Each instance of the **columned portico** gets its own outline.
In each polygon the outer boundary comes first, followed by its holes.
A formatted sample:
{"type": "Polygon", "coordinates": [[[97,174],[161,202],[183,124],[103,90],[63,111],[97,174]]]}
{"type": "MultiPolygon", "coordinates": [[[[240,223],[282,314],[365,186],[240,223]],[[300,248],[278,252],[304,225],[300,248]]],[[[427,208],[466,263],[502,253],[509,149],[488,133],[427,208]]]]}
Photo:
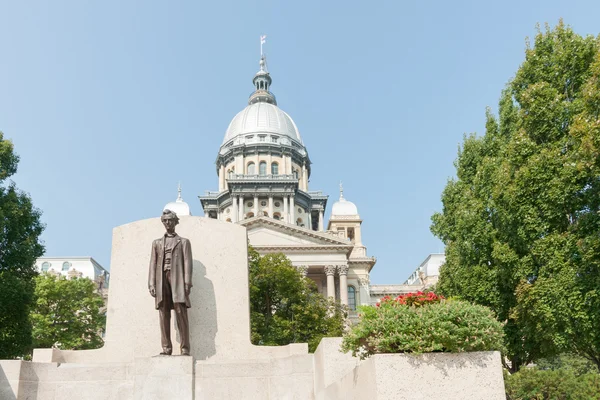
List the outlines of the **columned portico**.
{"type": "Polygon", "coordinates": [[[336,266],[332,265],[328,265],[323,268],[327,277],[327,296],[330,298],[335,299],[335,278],[336,266]]]}
{"type": "Polygon", "coordinates": [[[348,306],[348,295],[347,274],[349,269],[348,265],[338,265],[337,270],[339,275],[340,293],[340,302],[344,305],[348,306]]]}

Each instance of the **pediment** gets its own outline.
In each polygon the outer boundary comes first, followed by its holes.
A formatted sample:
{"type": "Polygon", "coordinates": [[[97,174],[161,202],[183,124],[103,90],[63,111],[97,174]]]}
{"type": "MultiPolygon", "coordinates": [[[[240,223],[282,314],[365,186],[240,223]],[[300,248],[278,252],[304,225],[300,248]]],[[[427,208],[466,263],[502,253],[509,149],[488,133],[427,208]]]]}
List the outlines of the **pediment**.
{"type": "Polygon", "coordinates": [[[239,225],[246,226],[249,240],[251,245],[256,246],[282,247],[299,246],[321,246],[346,247],[351,248],[352,244],[347,241],[323,232],[318,232],[286,223],[266,217],[257,217],[242,221],[239,225]]]}

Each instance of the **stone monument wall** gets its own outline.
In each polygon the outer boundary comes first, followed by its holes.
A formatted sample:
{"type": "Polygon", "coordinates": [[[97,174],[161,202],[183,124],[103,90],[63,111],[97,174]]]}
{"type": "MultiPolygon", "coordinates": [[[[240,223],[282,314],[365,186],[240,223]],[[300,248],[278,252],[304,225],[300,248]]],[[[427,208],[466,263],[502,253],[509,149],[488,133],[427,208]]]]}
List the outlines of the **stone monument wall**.
{"type": "MultiPolygon", "coordinates": [[[[259,347],[251,345],[250,337],[247,240],[246,228],[238,225],[201,217],[182,216],[176,230],[179,235],[189,239],[192,245],[193,265],[193,286],[190,296],[192,306],[188,311],[190,326],[191,355],[197,360],[266,358],[306,353],[306,346],[259,347]]],[[[148,291],[148,275],[152,241],[163,236],[165,231],[159,217],[131,223],[114,228],[110,270],[111,274],[111,284],[109,289],[105,345],[102,349],[75,351],[39,350],[34,351],[34,361],[73,362],[87,363],[100,362],[131,362],[137,357],[149,357],[158,354],[161,350],[158,312],[148,291]]],[[[176,330],[172,329],[174,355],[179,352],[176,330]]],[[[172,324],[176,321],[173,315],[172,324]]]]}

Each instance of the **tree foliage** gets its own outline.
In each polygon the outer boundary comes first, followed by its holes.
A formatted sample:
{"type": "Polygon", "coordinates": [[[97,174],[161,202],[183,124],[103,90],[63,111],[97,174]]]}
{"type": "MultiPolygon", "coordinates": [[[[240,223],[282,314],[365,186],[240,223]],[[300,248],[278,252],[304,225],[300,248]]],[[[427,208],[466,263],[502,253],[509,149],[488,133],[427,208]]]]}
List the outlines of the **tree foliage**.
{"type": "Polygon", "coordinates": [[[268,254],[262,257],[253,249],[249,246],[249,272],[252,343],[259,345],[286,345],[292,343],[308,343],[310,352],[314,351],[323,337],[330,337],[341,336],[344,327],[345,315],[345,309],[337,303],[328,300],[317,292],[316,285],[311,280],[304,278],[283,253],[268,254]]]}
{"type": "Polygon", "coordinates": [[[93,349],[101,347],[103,343],[101,332],[105,325],[105,315],[101,310],[104,304],[102,297],[96,290],[96,284],[88,278],[81,278],[67,279],[63,276],[58,277],[48,274],[42,274],[35,278],[35,300],[31,313],[31,320],[33,324],[33,337],[34,347],[39,348],[57,347],[63,349],[93,349]]]}
{"type": "Polygon", "coordinates": [[[29,307],[33,298],[33,284],[32,280],[36,274],[35,267],[35,260],[43,254],[44,248],[39,239],[44,227],[40,221],[40,211],[33,207],[30,197],[17,189],[14,182],[5,182],[10,177],[16,173],[19,157],[14,153],[13,144],[9,140],[5,140],[2,132],[0,132],[0,359],[18,357],[28,352],[31,346],[31,325],[28,319],[29,307]]]}
{"type": "Polygon", "coordinates": [[[543,356],[550,356],[562,350],[577,353],[593,361],[600,367],[600,281],[600,45],[598,38],[579,36],[561,22],[555,28],[537,32],[533,45],[527,46],[524,62],[501,95],[498,118],[488,110],[485,136],[466,136],[455,163],[457,177],[449,181],[442,195],[443,211],[433,216],[432,231],[446,243],[446,264],[441,270],[439,289],[445,295],[460,297],[491,307],[505,324],[507,353],[513,369],[543,356]]]}
{"type": "Polygon", "coordinates": [[[546,370],[542,370],[535,368],[523,368],[522,370],[511,375],[505,374],[505,382],[507,399],[512,400],[531,400],[558,399],[581,400],[600,400],[600,374],[596,373],[589,373],[578,375],[573,371],[568,369],[546,370]]]}

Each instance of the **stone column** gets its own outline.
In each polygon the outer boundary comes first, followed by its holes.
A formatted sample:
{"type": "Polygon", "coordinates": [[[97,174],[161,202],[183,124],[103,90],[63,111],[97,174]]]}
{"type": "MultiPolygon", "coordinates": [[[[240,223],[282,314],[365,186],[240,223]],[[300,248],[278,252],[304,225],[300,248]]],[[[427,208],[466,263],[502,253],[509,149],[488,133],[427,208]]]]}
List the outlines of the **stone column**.
{"type": "Polygon", "coordinates": [[[327,296],[335,300],[335,281],[334,277],[336,270],[336,266],[332,265],[328,265],[323,268],[327,277],[327,296]]]}
{"type": "Polygon", "coordinates": [[[283,197],[283,213],[282,220],[285,222],[289,222],[288,213],[288,197],[289,196],[285,195],[283,197]]]}
{"type": "Polygon", "coordinates": [[[286,159],[285,155],[282,154],[281,161],[281,167],[280,174],[284,174],[284,175],[288,174],[287,170],[287,166],[286,159]]]}
{"type": "Polygon", "coordinates": [[[254,205],[253,212],[255,217],[258,217],[259,208],[259,204],[258,203],[259,199],[257,195],[255,195],[254,198],[254,205]]]}
{"type": "Polygon", "coordinates": [[[359,296],[360,304],[364,305],[368,305],[370,301],[370,295],[369,297],[370,290],[369,288],[370,284],[370,280],[368,276],[364,276],[364,277],[359,278],[359,296]]]}
{"type": "Polygon", "coordinates": [[[274,210],[273,200],[273,196],[271,195],[269,195],[268,202],[268,213],[270,218],[273,218],[274,210]]]}
{"type": "Polygon", "coordinates": [[[239,209],[238,221],[242,221],[244,218],[244,198],[241,194],[238,199],[238,211],[239,209]]]}
{"type": "Polygon", "coordinates": [[[312,213],[310,208],[309,207],[307,217],[308,225],[307,225],[309,230],[312,230],[312,213]]]}
{"type": "Polygon", "coordinates": [[[294,225],[296,225],[295,214],[295,207],[294,196],[293,193],[290,197],[290,219],[290,223],[294,225]]]}
{"type": "Polygon", "coordinates": [[[237,196],[232,196],[232,222],[238,222],[239,215],[238,206],[238,200],[237,196]]]}
{"type": "Polygon", "coordinates": [[[347,274],[349,269],[348,265],[338,265],[337,270],[339,275],[340,287],[340,302],[344,305],[348,306],[348,295],[347,274]]]}
{"type": "Polygon", "coordinates": [[[324,213],[322,209],[320,210],[319,211],[319,231],[324,231],[324,220],[323,222],[324,217],[324,213]]]}
{"type": "Polygon", "coordinates": [[[308,187],[307,182],[308,182],[306,165],[307,164],[303,163],[302,168],[302,189],[307,192],[308,192],[308,187]]]}

